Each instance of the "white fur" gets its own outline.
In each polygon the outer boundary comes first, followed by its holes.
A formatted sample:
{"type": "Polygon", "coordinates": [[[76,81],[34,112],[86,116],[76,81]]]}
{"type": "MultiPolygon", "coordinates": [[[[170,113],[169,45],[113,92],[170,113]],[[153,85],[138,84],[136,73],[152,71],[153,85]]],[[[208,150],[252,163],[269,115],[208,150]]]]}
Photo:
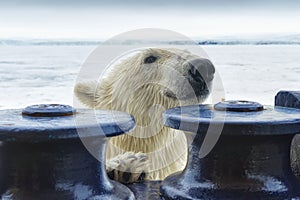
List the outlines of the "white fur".
{"type": "MultiPolygon", "coordinates": [[[[92,108],[101,109],[110,109],[122,111],[132,114],[135,118],[137,126],[131,133],[118,136],[110,139],[107,149],[108,170],[112,168],[117,168],[117,170],[129,170],[122,166],[121,168],[119,160],[128,159],[126,152],[132,152],[138,154],[141,152],[147,156],[149,162],[141,161],[141,163],[126,162],[132,173],[141,173],[141,167],[146,174],[146,179],[155,180],[160,180],[173,173],[184,169],[187,161],[187,143],[186,138],[183,132],[164,127],[162,123],[162,112],[166,109],[177,106],[198,103],[199,99],[195,98],[179,101],[177,99],[166,96],[166,91],[171,91],[180,96],[187,96],[194,93],[185,79],[187,75],[187,61],[197,57],[186,51],[171,49],[150,48],[142,51],[131,57],[126,59],[116,66],[100,82],[82,83],[77,84],[75,88],[75,92],[78,98],[86,105],[92,108]],[[157,61],[151,64],[145,64],[144,59],[150,55],[158,57],[157,61]]],[[[134,177],[131,181],[135,181],[134,177]]]]}

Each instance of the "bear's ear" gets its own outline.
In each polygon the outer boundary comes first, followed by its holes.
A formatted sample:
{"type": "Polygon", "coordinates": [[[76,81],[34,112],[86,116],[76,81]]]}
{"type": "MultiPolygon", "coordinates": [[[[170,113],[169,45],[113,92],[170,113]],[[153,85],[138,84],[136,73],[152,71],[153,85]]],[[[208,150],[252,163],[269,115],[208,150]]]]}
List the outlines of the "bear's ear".
{"type": "Polygon", "coordinates": [[[97,86],[97,82],[95,81],[91,82],[80,83],[76,84],[75,89],[74,87],[74,92],[77,97],[81,102],[89,107],[94,108],[95,106],[96,92],[97,86]]]}

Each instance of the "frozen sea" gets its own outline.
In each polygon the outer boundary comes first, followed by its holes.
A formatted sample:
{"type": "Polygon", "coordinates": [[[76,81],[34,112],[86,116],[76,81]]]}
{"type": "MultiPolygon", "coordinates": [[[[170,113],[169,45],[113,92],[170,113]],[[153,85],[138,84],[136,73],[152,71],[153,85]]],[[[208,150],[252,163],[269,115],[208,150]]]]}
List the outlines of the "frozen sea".
{"type": "MultiPolygon", "coordinates": [[[[28,105],[40,103],[60,103],[73,105],[73,89],[77,75],[84,61],[96,47],[96,45],[46,45],[2,45],[0,47],[0,109],[15,108],[22,108],[28,105]]],[[[280,90],[300,90],[300,45],[204,45],[203,48],[211,59],[219,73],[221,77],[225,91],[225,99],[236,99],[251,100],[270,105],[274,104],[274,96],[280,90]]]]}

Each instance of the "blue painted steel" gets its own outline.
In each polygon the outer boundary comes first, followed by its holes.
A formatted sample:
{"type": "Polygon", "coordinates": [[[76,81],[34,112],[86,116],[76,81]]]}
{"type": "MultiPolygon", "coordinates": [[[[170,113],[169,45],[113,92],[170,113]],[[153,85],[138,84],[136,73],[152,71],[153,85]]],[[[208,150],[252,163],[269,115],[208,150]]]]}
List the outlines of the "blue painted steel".
{"type": "Polygon", "coordinates": [[[222,134],[233,135],[255,135],[296,134],[300,133],[300,110],[298,109],[267,106],[266,105],[263,111],[251,112],[218,111],[213,109],[212,105],[195,105],[191,106],[178,107],[167,110],[163,114],[164,122],[166,126],[176,129],[179,129],[187,131],[194,131],[195,124],[198,126],[198,132],[206,133],[209,125],[219,125],[224,124],[222,134]]]}
{"type": "MultiPolygon", "coordinates": [[[[300,91],[279,91],[275,97],[275,106],[288,107],[293,108],[300,109],[300,91]]],[[[292,143],[291,152],[291,164],[294,172],[299,178],[300,176],[300,135],[296,135],[293,139],[292,143]]]]}
{"type": "MultiPolygon", "coordinates": [[[[271,106],[265,106],[263,110],[259,111],[239,112],[242,110],[227,111],[226,105],[222,111],[216,110],[210,105],[195,105],[173,108],[168,110],[163,113],[164,122],[166,126],[173,128],[196,133],[189,150],[189,156],[188,163],[183,172],[171,175],[164,180],[162,185],[160,191],[164,199],[168,200],[187,199],[210,199],[214,200],[221,199],[298,199],[300,198],[300,183],[292,171],[290,164],[290,154],[291,142],[294,136],[300,133],[300,109],[271,106]],[[208,132],[210,126],[213,128],[209,130],[218,130],[215,125],[222,128],[220,137],[215,145],[209,153],[204,158],[199,156],[203,142],[208,134],[214,134],[214,132],[208,132]]],[[[229,108],[240,107],[239,103],[235,104],[230,104],[229,108]]],[[[252,107],[253,103],[245,103],[252,107]]]]}
{"type": "Polygon", "coordinates": [[[3,110],[0,111],[0,141],[2,141],[0,148],[0,199],[63,199],[67,200],[80,199],[112,199],[121,200],[126,199],[131,200],[135,199],[134,195],[126,186],[111,180],[107,177],[105,164],[99,161],[105,160],[106,152],[106,137],[116,136],[127,132],[134,128],[135,124],[134,118],[129,114],[117,111],[99,110],[78,109],[75,114],[72,107],[61,105],[35,105],[25,109],[3,110]],[[80,139],[98,154],[94,157],[83,144],[80,139]]]}
{"type": "Polygon", "coordinates": [[[300,91],[279,91],[275,97],[275,106],[279,106],[286,107],[296,108],[300,109],[300,91]]]}
{"type": "Polygon", "coordinates": [[[22,109],[15,109],[11,110],[0,110],[0,141],[30,141],[34,142],[39,141],[46,141],[50,139],[63,139],[78,138],[77,130],[78,131],[86,133],[79,136],[83,137],[87,137],[104,135],[108,137],[116,136],[129,131],[136,125],[133,116],[126,113],[115,111],[80,109],[77,110],[76,114],[67,116],[51,117],[35,117],[24,115],[22,115],[22,109]]]}

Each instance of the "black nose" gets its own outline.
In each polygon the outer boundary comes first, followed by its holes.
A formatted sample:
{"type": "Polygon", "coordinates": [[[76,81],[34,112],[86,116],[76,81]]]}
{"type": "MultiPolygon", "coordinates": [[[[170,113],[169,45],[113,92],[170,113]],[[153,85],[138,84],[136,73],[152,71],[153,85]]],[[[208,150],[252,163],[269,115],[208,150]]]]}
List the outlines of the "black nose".
{"type": "Polygon", "coordinates": [[[215,69],[211,61],[207,59],[196,59],[189,61],[189,66],[188,73],[189,75],[194,81],[199,82],[204,82],[202,81],[208,82],[213,80],[215,69]]]}

